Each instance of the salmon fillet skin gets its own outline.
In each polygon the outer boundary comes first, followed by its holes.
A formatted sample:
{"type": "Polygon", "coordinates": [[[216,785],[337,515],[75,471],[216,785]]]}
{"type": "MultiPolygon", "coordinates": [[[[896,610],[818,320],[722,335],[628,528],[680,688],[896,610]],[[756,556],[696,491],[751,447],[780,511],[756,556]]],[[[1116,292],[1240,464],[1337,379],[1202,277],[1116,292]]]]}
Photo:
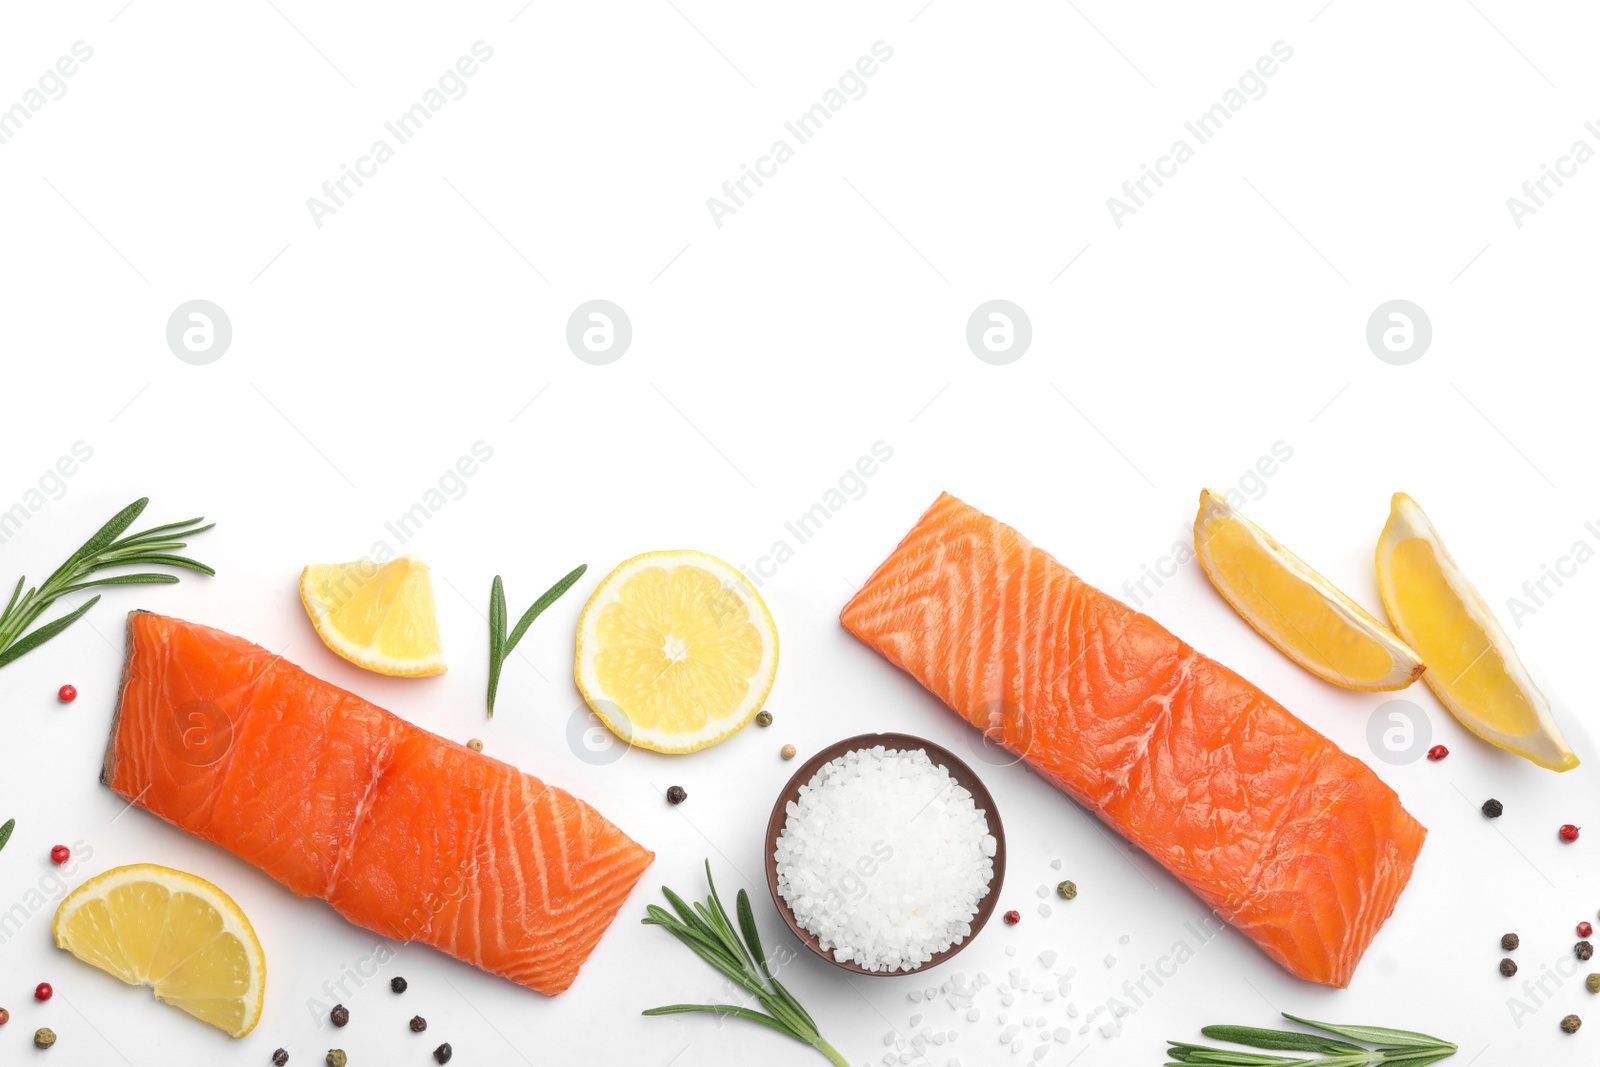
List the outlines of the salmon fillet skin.
{"type": "Polygon", "coordinates": [[[569,987],[654,856],[582,801],[515,768],[428,732],[240,637],[173,618],[138,611],[130,615],[123,681],[101,781],[132,803],[252,863],[299,895],[325,900],[344,918],[386,938],[419,942],[541,993],[554,996],[569,987]]]}
{"type": "Polygon", "coordinates": [[[1014,530],[944,493],[841,612],[847,629],[1160,863],[1286,970],[1308,981],[1344,988],[1411,876],[1426,831],[1376,775],[1245,679],[1187,645],[1150,618],[1091,586],[1014,530]]]}

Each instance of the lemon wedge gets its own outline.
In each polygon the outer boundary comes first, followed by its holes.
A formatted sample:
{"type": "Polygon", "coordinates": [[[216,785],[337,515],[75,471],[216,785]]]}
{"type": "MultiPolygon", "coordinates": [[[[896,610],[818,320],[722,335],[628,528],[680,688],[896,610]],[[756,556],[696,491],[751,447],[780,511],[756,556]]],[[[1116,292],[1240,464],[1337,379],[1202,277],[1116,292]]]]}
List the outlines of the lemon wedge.
{"type": "Polygon", "coordinates": [[[1424,512],[1407,494],[1396,493],[1375,554],[1380,594],[1398,633],[1420,653],[1428,668],[1425,678],[1442,703],[1468,728],[1490,743],[1553,770],[1566,771],[1580,764],[1552,718],[1548,701],[1536,687],[1486,603],[1457,567],[1424,512]]]}
{"type": "Polygon", "coordinates": [[[240,1039],[256,1027],[262,1011],[265,982],[264,952],[248,920],[232,899],[212,883],[184,872],[152,864],[140,864],[112,869],[90,880],[66,897],[56,912],[52,929],[57,947],[128,984],[150,986],[158,999],[240,1039]]]}
{"type": "Polygon", "coordinates": [[[1203,569],[1224,598],[1262,636],[1300,666],[1330,683],[1358,690],[1383,691],[1405,688],[1424,670],[1423,662],[1410,647],[1349,597],[1251,521],[1240,515],[1217,491],[1202,490],[1195,526],[1195,550],[1203,569]]]}
{"type": "Polygon", "coordinates": [[[423,676],[443,673],[446,669],[439,633],[428,565],[408,555],[381,565],[369,561],[306,566],[299,586],[302,602],[319,636],[332,651],[356,665],[381,674],[396,676],[423,676]]]}
{"type": "Polygon", "coordinates": [[[720,559],[698,551],[678,550],[646,553],[622,563],[601,582],[582,611],[578,627],[575,669],[577,685],[590,707],[613,732],[631,744],[667,753],[687,753],[718,743],[742,728],[757,714],[770,691],[777,670],[778,646],[776,627],[762,599],[738,570],[720,559]]]}

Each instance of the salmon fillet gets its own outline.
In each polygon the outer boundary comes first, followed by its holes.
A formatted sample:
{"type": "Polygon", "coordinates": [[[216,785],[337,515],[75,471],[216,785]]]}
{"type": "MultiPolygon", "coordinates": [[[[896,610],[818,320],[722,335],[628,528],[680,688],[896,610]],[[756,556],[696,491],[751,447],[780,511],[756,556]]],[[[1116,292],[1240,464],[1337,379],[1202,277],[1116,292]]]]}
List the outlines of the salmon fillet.
{"type": "Polygon", "coordinates": [[[101,780],[129,801],[257,866],[300,896],[322,898],[349,921],[391,939],[420,942],[541,993],[554,995],[568,988],[654,856],[580,800],[517,769],[423,730],[239,637],[169,617],[136,611],[129,618],[126,669],[101,780]]]}
{"type": "Polygon", "coordinates": [[[1011,528],[943,493],[841,613],[846,628],[1155,859],[1288,971],[1306,980],[1343,988],[1408,881],[1426,832],[1371,770],[1304,723],[1253,684],[1188,646],[1153,620],[1089,585],[1011,528]]]}

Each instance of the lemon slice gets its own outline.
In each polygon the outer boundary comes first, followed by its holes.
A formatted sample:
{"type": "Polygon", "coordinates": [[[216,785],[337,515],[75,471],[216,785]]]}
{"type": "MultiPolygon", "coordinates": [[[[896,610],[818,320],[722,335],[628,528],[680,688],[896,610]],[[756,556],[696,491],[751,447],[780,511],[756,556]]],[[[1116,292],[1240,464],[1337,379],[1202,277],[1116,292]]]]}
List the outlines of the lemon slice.
{"type": "Polygon", "coordinates": [[[600,583],[580,615],[574,675],[584,698],[609,729],[631,744],[667,753],[686,753],[713,745],[743,728],[758,713],[774,682],[778,653],[777,630],[765,605],[749,582],[730,564],[700,551],[681,550],[646,553],[623,562],[600,583]]]}
{"type": "Polygon", "coordinates": [[[1407,494],[1396,493],[1375,554],[1380,593],[1396,630],[1419,652],[1428,666],[1426,680],[1444,705],[1468,728],[1490,743],[1551,769],[1565,771],[1580,764],[1553,720],[1548,703],[1519,660],[1510,641],[1485,602],[1456,566],[1424,512],[1407,494]]]}
{"type": "Polygon", "coordinates": [[[1203,490],[1195,525],[1195,543],[1198,560],[1218,591],[1253,628],[1296,663],[1325,680],[1348,688],[1371,691],[1395,690],[1408,686],[1425,668],[1414,651],[1353,600],[1256,525],[1241,515],[1216,491],[1203,490]]]}
{"type": "Polygon", "coordinates": [[[247,918],[231,898],[210,882],[184,872],[152,864],[139,864],[113,869],[90,880],[66,897],[56,912],[52,929],[57,947],[128,984],[150,986],[158,999],[240,1039],[256,1027],[262,1011],[265,981],[263,950],[247,918]]]}
{"type": "Polygon", "coordinates": [[[408,555],[379,566],[371,561],[306,566],[299,585],[302,601],[319,636],[332,651],[356,665],[381,674],[397,676],[421,676],[439,674],[446,670],[436,617],[430,574],[426,564],[408,555]]]}

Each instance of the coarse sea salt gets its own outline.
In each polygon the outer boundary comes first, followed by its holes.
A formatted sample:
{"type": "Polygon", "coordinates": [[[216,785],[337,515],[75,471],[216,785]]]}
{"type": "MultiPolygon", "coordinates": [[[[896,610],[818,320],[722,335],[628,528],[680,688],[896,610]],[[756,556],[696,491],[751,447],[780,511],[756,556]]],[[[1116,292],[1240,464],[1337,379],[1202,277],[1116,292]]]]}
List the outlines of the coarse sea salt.
{"type": "MultiPolygon", "coordinates": [[[[800,924],[836,959],[876,972],[913,970],[970,935],[979,904],[989,892],[997,843],[973,797],[922,750],[890,750],[878,746],[850,752],[824,765],[786,807],[787,819],[775,847],[779,892],[800,924]]],[[[930,988],[923,995],[931,1001],[938,991],[930,988]]]]}

